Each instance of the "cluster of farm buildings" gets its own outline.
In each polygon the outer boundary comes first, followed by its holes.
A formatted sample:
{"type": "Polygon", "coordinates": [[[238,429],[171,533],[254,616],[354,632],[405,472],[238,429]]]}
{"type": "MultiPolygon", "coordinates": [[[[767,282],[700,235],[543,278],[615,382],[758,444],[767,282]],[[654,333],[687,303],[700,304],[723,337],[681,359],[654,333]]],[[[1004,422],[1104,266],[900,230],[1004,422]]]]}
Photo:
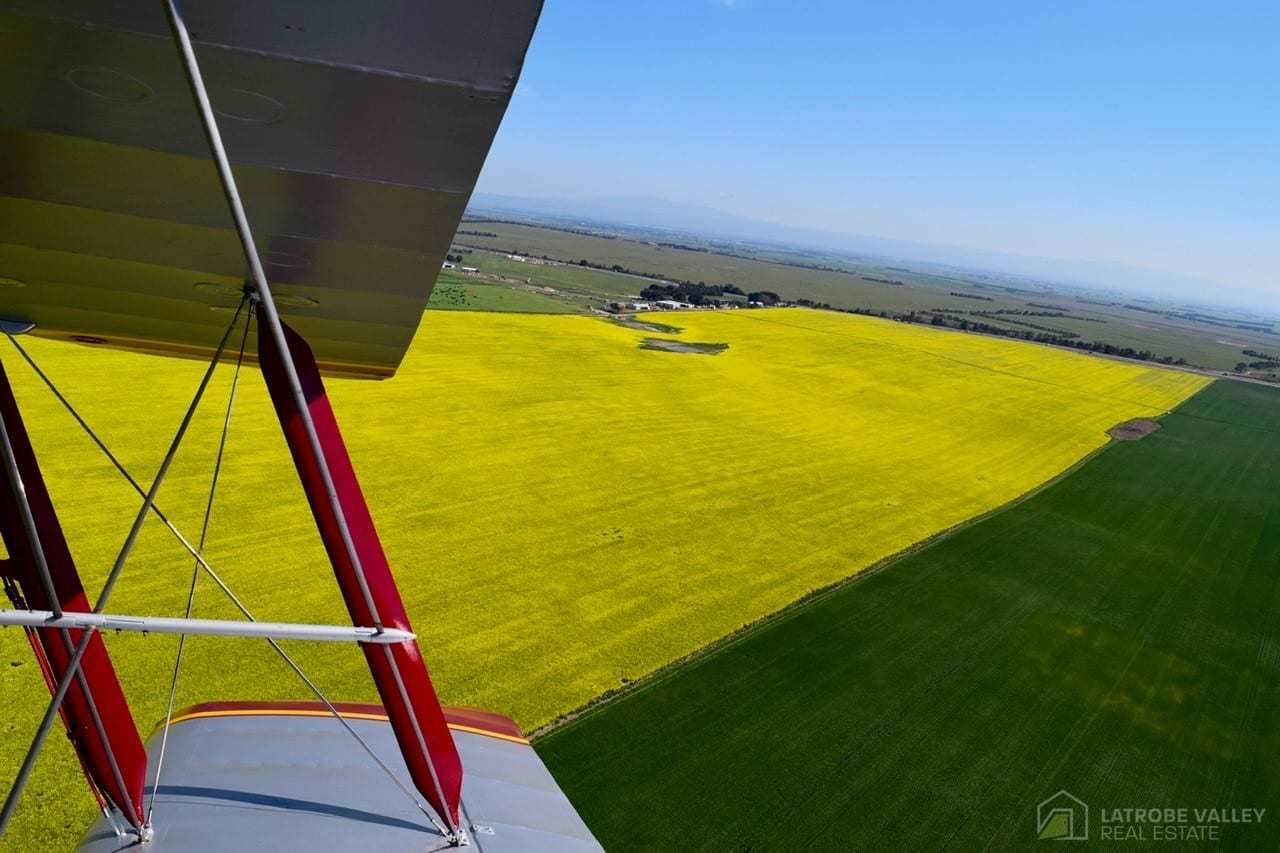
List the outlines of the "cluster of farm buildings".
{"type": "MultiPolygon", "coordinates": [[[[668,299],[659,300],[637,300],[618,305],[620,309],[634,311],[708,309],[734,309],[745,306],[753,308],[766,307],[764,303],[752,300],[745,301],[740,304],[733,302],[696,305],[686,302],[668,299]]],[[[781,306],[786,303],[777,303],[781,306]]]]}
{"type": "MultiPolygon", "coordinates": [[[[624,303],[612,302],[605,307],[614,312],[631,311],[635,312],[661,310],[724,309],[771,307],[769,305],[786,306],[785,302],[767,303],[729,294],[722,294],[716,301],[700,304],[695,304],[674,299],[636,300],[624,303]]],[[[515,254],[507,254],[506,258],[513,261],[535,265],[545,265],[560,266],[558,262],[545,259],[515,254]]],[[[479,273],[479,268],[472,266],[460,266],[451,261],[445,261],[441,268],[445,270],[458,270],[464,273],[479,273]]]]}

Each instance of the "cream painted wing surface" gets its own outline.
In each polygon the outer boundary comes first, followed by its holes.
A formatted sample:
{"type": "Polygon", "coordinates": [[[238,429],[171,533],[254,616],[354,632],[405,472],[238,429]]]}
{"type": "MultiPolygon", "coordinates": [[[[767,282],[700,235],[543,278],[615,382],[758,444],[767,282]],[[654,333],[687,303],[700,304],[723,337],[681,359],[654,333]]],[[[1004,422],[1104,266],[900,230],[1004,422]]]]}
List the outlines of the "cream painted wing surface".
{"type": "MultiPolygon", "coordinates": [[[[359,3],[306,0],[186,0],[182,5],[273,290],[284,318],[308,340],[325,372],[381,377],[394,373],[418,325],[439,269],[515,86],[541,8],[541,0],[375,0],[359,3]]],[[[34,322],[35,334],[178,355],[210,354],[239,298],[246,267],[160,3],[89,0],[0,0],[0,317],[34,322]]]]}

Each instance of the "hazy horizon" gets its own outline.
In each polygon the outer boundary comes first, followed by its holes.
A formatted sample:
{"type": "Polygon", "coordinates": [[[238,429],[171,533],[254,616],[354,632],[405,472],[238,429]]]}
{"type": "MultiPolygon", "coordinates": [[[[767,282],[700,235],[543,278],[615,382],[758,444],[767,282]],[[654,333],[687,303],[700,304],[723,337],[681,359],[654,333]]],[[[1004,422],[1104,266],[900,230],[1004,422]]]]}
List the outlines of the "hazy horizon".
{"type": "MultiPolygon", "coordinates": [[[[648,197],[793,228],[1039,260],[1059,259],[1152,281],[1167,275],[1167,295],[1280,310],[1278,219],[1280,167],[1269,154],[1280,131],[1266,59],[1280,16],[1271,6],[1211,10],[1186,4],[1077,5],[1068,10],[996,2],[980,9],[916,2],[887,7],[814,2],[801,9],[768,0],[659,1],[642,9],[560,0],[547,5],[517,93],[479,184],[478,191],[511,196],[590,200],[599,197],[648,197]]],[[[1110,286],[1156,289],[1117,279],[1110,286]]]]}
{"type": "Polygon", "coordinates": [[[1032,256],[957,246],[799,228],[791,225],[747,218],[713,208],[682,204],[655,197],[542,197],[514,196],[477,192],[466,210],[469,216],[492,215],[556,227],[582,225],[633,232],[638,235],[659,231],[714,241],[730,240],[760,247],[772,246],[845,255],[851,260],[873,258],[911,265],[1008,275],[1039,283],[1129,295],[1134,298],[1156,297],[1175,302],[1244,310],[1280,317],[1280,299],[1260,302],[1256,291],[1221,286],[1183,274],[1101,262],[1032,256]]]}

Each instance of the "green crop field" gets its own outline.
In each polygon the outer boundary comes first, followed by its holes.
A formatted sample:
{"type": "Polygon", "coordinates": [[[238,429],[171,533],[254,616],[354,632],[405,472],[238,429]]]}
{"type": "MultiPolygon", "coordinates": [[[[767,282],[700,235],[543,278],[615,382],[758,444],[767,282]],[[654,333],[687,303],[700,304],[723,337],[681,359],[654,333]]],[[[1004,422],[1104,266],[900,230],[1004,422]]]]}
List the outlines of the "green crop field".
{"type": "Polygon", "coordinates": [[[478,268],[482,274],[492,275],[540,286],[549,286],[559,290],[617,298],[638,293],[648,282],[629,276],[568,264],[538,264],[516,261],[498,253],[477,251],[465,254],[463,263],[478,268]]]}
{"type": "Polygon", "coordinates": [[[522,313],[572,313],[579,309],[571,303],[542,294],[512,287],[474,281],[462,276],[443,273],[433,292],[429,305],[429,310],[462,310],[522,313]]]}
{"type": "MultiPolygon", "coordinates": [[[[1037,804],[1064,788],[1091,806],[1090,849],[1105,847],[1105,809],[1155,808],[1203,809],[1267,809],[1260,824],[1217,826],[1218,841],[1184,840],[1167,847],[1274,850],[1280,847],[1280,495],[1280,391],[1219,381],[1164,418],[1162,429],[1138,441],[1115,444],[1040,493],[811,603],[544,738],[538,749],[602,843],[610,850],[875,850],[1007,849],[1033,846],[1038,832],[1037,804]]],[[[1142,825],[1146,837],[1183,830],[1142,825]]]]}
{"type": "MultiPolygon", "coordinates": [[[[810,592],[1030,490],[1106,442],[1106,429],[1131,417],[1159,415],[1204,385],[1203,377],[1006,341],[841,314],[796,309],[663,314],[681,333],[637,330],[590,317],[430,310],[398,375],[384,382],[332,380],[329,392],[443,700],[491,708],[532,729],[690,653],[810,592]],[[692,344],[728,344],[718,355],[690,354],[641,348],[652,337],[692,344]]],[[[260,618],[310,623],[347,619],[261,381],[252,369],[241,384],[208,550],[209,559],[260,618]]],[[[201,364],[32,339],[30,349],[141,481],[148,481],[201,373],[201,364]]],[[[70,543],[90,590],[97,592],[139,501],[11,351],[4,355],[70,543]]],[[[308,695],[261,643],[196,639],[190,645],[178,704],[213,699],[284,699],[308,695]]],[[[40,763],[12,836],[23,850],[41,837],[59,848],[93,815],[66,741],[56,737],[40,763]]],[[[174,615],[182,611],[191,564],[162,527],[149,522],[110,603],[114,612],[174,615]]],[[[230,373],[222,369],[158,502],[190,537],[198,530],[230,373]]],[[[6,784],[44,706],[46,690],[20,632],[0,632],[0,702],[4,707],[0,785],[6,784]]],[[[161,718],[176,639],[122,634],[108,641],[144,734],[161,718]]],[[[363,659],[354,650],[294,644],[300,660],[335,700],[374,697],[363,659]]],[[[205,581],[197,596],[196,616],[235,619],[234,612],[205,581]]]]}
{"type": "Polygon", "coordinates": [[[1189,363],[1215,369],[1228,370],[1241,360],[1249,360],[1242,355],[1242,348],[1255,347],[1265,350],[1269,345],[1258,340],[1258,336],[1224,334],[1220,331],[1204,331],[1189,329],[1185,323],[1181,325],[1139,315],[1130,311],[1117,310],[1110,313],[1083,310],[1079,307],[1071,306],[1073,314],[1103,319],[1104,323],[1091,322],[1070,317],[1062,318],[1030,318],[1063,330],[1077,333],[1085,340],[1101,339],[1116,345],[1150,350],[1158,354],[1175,354],[1186,359],[1189,363]]]}

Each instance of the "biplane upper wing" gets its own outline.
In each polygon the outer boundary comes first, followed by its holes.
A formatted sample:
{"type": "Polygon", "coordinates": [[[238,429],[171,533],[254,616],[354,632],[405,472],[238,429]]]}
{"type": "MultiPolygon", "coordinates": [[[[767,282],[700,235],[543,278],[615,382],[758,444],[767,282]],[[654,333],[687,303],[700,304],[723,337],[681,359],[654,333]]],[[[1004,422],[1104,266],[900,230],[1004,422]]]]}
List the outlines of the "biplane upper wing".
{"type": "MultiPolygon", "coordinates": [[[[306,338],[324,372],[380,377],[393,374],[413,334],[518,77],[541,6],[540,0],[377,0],[373,4],[306,0],[187,0],[183,7],[270,280],[284,318],[306,338]]],[[[92,0],[0,0],[0,315],[34,321],[36,334],[166,353],[207,356],[240,296],[246,266],[160,3],[105,3],[92,0]]]]}

